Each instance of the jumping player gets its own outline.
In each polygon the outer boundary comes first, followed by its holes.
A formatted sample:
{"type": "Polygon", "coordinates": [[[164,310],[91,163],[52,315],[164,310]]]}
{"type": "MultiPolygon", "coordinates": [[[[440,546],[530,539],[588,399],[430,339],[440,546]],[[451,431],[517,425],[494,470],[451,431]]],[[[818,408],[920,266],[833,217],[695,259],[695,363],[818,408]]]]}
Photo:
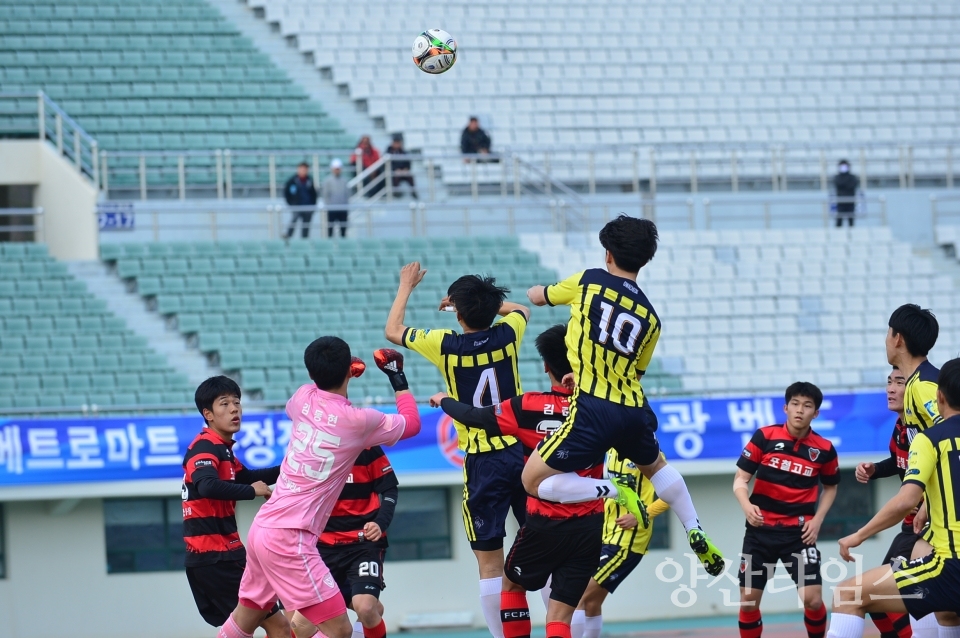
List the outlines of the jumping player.
{"type": "Polygon", "coordinates": [[[398,481],[387,457],[381,447],[376,446],[361,452],[354,464],[319,541],[318,547],[321,557],[330,570],[348,606],[356,612],[359,620],[354,625],[354,638],[385,638],[387,628],[382,618],[383,606],[379,599],[380,593],[385,586],[383,577],[384,555],[388,545],[386,532],[394,516],[398,495],[398,481]]]}
{"type": "Polygon", "coordinates": [[[904,422],[911,442],[915,434],[935,425],[941,421],[936,399],[938,369],[927,360],[927,355],[936,343],[939,331],[939,326],[936,318],[931,311],[914,304],[905,304],[895,310],[889,320],[885,345],[888,363],[900,370],[907,379],[904,396],[904,422]]]}
{"type": "Polygon", "coordinates": [[[797,382],[786,388],[784,411],[787,417],[785,424],[765,426],[756,431],[739,458],[733,486],[734,493],[746,516],[746,526],[739,574],[741,607],[739,619],[740,638],[758,638],[762,631],[760,604],[766,581],[774,575],[778,560],[782,561],[797,586],[804,608],[804,622],[809,638],[823,638],[826,627],[826,611],[822,599],[821,556],[816,544],[821,525],[835,499],[840,478],[837,454],[831,442],[812,430],[811,423],[818,415],[823,396],[819,388],[808,382],[797,382]],[[753,494],[748,496],[749,480],[756,478],[753,494]],[[821,483],[824,489],[817,504],[821,483]]]}
{"type": "MultiPolygon", "coordinates": [[[[207,378],[195,391],[195,403],[205,422],[205,427],[189,446],[183,461],[184,477],[182,488],[186,576],[199,611],[205,621],[215,627],[223,626],[238,603],[238,593],[246,562],[246,551],[239,536],[235,512],[237,500],[254,500],[258,495],[268,499],[271,493],[268,484],[276,483],[280,466],[257,470],[246,469],[233,453],[234,435],[240,430],[242,417],[241,390],[234,380],[224,376],[207,378]]],[[[270,638],[290,638],[290,625],[277,604],[260,624],[270,638]]]]}
{"type": "MultiPolygon", "coordinates": [[[[610,448],[635,462],[661,498],[669,504],[683,524],[690,545],[710,575],[720,575],[724,566],[721,552],[704,534],[683,477],[663,459],[655,433],[658,422],[646,403],[640,380],[650,361],[661,330],[660,319],[636,282],[639,270],[651,260],[656,252],[658,235],[653,221],[621,216],[605,225],[598,237],[606,252],[606,269],[588,269],[554,285],[532,287],[527,296],[537,306],[562,304],[571,306],[566,342],[576,384],[569,416],[554,437],[542,443],[523,470],[523,483],[528,493],[559,502],[579,502],[596,496],[596,481],[575,475],[575,471],[601,461],[610,448]]],[[[627,508],[636,515],[643,505],[639,498],[627,508]]]]}
{"type": "MultiPolygon", "coordinates": [[[[453,281],[440,305],[441,310],[454,308],[463,333],[443,329],[414,329],[404,325],[405,308],[412,292],[426,274],[417,261],[402,267],[398,292],[387,321],[385,336],[390,341],[419,353],[443,372],[449,396],[477,407],[494,405],[519,395],[522,391],[518,370],[518,354],[529,316],[528,307],[504,301],[509,290],[496,286],[493,278],[467,275],[453,281]],[[503,319],[493,323],[499,314],[503,319]]],[[[488,627],[495,638],[503,638],[499,609],[500,588],[503,571],[503,539],[506,534],[505,521],[511,508],[519,524],[523,525],[526,494],[520,480],[523,464],[523,452],[513,436],[490,436],[482,429],[468,429],[454,420],[458,436],[458,447],[465,453],[462,515],[467,537],[478,562],[481,606],[488,627]]]]}
{"type": "Polygon", "coordinates": [[[220,631],[219,638],[248,638],[279,598],[292,613],[291,624],[297,638],[309,638],[320,631],[329,638],[350,638],[352,631],[341,592],[319,554],[316,545],[357,458],[362,450],[378,445],[391,445],[420,432],[419,414],[404,374],[402,354],[392,350],[374,351],[375,363],[387,376],[395,392],[398,414],[385,414],[372,409],[357,409],[347,399],[348,385],[352,377],[350,347],[338,337],[321,337],[307,346],[303,360],[313,383],[301,386],[287,404],[286,411],[294,425],[274,493],[256,514],[248,535],[248,561],[240,587],[239,604],[220,631]]]}
{"type": "MultiPolygon", "coordinates": [[[[527,516],[507,556],[502,584],[501,616],[505,638],[530,638],[531,624],[526,592],[543,589],[551,580],[551,590],[547,605],[546,638],[571,638],[570,625],[574,611],[587,586],[600,554],[603,504],[597,499],[575,504],[560,504],[529,496],[527,500],[527,516]]],[[[562,386],[560,379],[571,371],[564,342],[565,326],[560,325],[550,328],[537,337],[536,346],[551,384],[549,393],[529,392],[497,405],[480,408],[472,407],[440,393],[431,398],[431,405],[438,405],[450,416],[470,428],[481,428],[490,436],[514,435],[519,438],[527,454],[561,425],[569,409],[571,391],[562,386]]],[[[580,469],[579,475],[599,479],[602,474],[602,464],[580,469]]]]}
{"type": "Polygon", "coordinates": [[[828,638],[862,638],[866,613],[908,613],[914,618],[922,618],[934,613],[939,625],[937,634],[942,638],[960,637],[960,554],[960,516],[956,498],[960,491],[960,476],[955,475],[960,444],[960,359],[954,359],[944,364],[937,378],[937,394],[938,414],[944,418],[939,424],[916,434],[912,442],[904,481],[898,493],[861,529],[839,541],[840,555],[844,560],[853,561],[851,550],[878,533],[895,525],[913,510],[922,497],[929,508],[930,526],[924,537],[933,547],[932,553],[914,560],[874,568],[837,586],[828,638]]]}
{"type": "MultiPolygon", "coordinates": [[[[903,420],[904,392],[906,379],[898,369],[894,368],[888,376],[886,390],[888,409],[898,415],[889,444],[890,456],[876,463],[864,462],[858,464],[855,475],[857,480],[862,483],[897,475],[902,482],[908,464],[909,450],[909,441],[903,420]]],[[[892,560],[909,560],[919,537],[913,530],[915,510],[908,513],[903,520],[900,531],[893,540],[881,564],[891,564],[892,560]]],[[[870,613],[871,618],[881,633],[881,638],[910,638],[913,634],[910,627],[910,617],[907,613],[900,614],[870,613]]]]}
{"type": "Polygon", "coordinates": [[[637,518],[613,500],[607,500],[604,513],[603,544],[599,565],[585,592],[573,617],[572,626],[572,638],[599,638],[602,631],[602,605],[608,595],[614,593],[617,588],[639,564],[648,549],[653,529],[652,519],[668,510],[669,506],[660,499],[656,499],[652,485],[629,459],[620,459],[615,450],[608,452],[605,468],[609,476],[631,476],[639,487],[640,498],[647,508],[651,521],[649,527],[644,527],[637,518]]]}

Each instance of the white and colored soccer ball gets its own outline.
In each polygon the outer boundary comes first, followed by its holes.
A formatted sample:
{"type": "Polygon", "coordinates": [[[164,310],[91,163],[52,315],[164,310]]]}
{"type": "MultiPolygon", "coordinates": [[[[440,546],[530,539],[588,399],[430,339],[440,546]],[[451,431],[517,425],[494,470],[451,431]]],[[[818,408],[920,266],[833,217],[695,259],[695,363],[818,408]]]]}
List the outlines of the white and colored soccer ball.
{"type": "Polygon", "coordinates": [[[421,33],[415,38],[412,49],[414,63],[424,72],[432,74],[441,74],[450,69],[456,61],[457,53],[457,43],[451,35],[440,29],[430,29],[421,33]]]}

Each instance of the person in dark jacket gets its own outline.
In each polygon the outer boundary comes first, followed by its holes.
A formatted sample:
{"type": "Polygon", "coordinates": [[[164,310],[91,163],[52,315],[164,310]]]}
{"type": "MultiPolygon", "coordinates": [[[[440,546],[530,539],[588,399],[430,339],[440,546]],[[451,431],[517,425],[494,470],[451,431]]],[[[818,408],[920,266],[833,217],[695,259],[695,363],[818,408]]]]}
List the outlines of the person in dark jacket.
{"type": "Polygon", "coordinates": [[[853,228],[856,204],[855,199],[860,179],[850,172],[850,163],[843,158],[838,164],[838,171],[834,178],[834,184],[837,200],[836,209],[837,213],[836,222],[836,227],[842,227],[844,220],[848,220],[849,226],[853,228]]]}
{"type": "Polygon", "coordinates": [[[287,205],[299,208],[293,212],[289,226],[285,235],[285,239],[289,239],[294,233],[295,225],[298,219],[302,221],[301,230],[301,237],[306,239],[309,235],[309,227],[314,211],[304,207],[315,207],[317,202],[317,191],[312,179],[309,175],[309,166],[306,162],[302,162],[298,166],[296,175],[292,176],[286,183],[284,187],[284,194],[287,205]]]}
{"type": "Polygon", "coordinates": [[[391,156],[389,165],[392,173],[392,186],[394,195],[396,195],[400,184],[405,182],[410,185],[412,198],[417,199],[417,194],[414,179],[411,170],[411,161],[402,157],[408,154],[404,147],[402,136],[397,135],[393,137],[391,144],[387,149],[386,154],[391,156]]]}
{"type": "MultiPolygon", "coordinates": [[[[483,154],[490,154],[491,140],[488,134],[480,127],[477,117],[471,116],[467,126],[463,131],[461,137],[461,152],[466,155],[483,154]]],[[[465,161],[470,161],[468,157],[465,161]]]]}

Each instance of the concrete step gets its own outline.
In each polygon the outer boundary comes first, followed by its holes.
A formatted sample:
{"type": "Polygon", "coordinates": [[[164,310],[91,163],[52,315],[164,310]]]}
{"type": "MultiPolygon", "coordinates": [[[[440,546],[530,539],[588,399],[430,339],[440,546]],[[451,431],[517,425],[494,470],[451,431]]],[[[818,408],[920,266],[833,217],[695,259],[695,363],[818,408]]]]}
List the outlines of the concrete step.
{"type": "Polygon", "coordinates": [[[124,320],[133,332],[146,338],[151,348],[165,357],[173,369],[186,375],[192,384],[199,385],[204,379],[221,373],[219,369],[211,364],[205,356],[189,344],[185,338],[159,314],[149,309],[145,301],[135,292],[128,290],[126,284],[103,263],[95,261],[66,262],[70,273],[87,284],[88,289],[92,294],[106,303],[109,310],[124,320]]]}

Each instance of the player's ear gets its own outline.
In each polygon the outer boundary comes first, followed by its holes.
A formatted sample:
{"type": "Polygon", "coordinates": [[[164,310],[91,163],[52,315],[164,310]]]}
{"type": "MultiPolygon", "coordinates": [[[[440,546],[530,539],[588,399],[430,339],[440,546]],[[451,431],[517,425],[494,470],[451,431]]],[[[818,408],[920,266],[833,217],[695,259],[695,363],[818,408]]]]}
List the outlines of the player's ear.
{"type": "Polygon", "coordinates": [[[813,416],[813,419],[817,419],[819,416],[820,409],[816,409],[813,416]]]}
{"type": "Polygon", "coordinates": [[[206,423],[209,424],[214,419],[214,415],[211,409],[204,408],[202,411],[202,415],[206,423]]]}
{"type": "Polygon", "coordinates": [[[788,408],[789,403],[785,403],[783,407],[783,413],[789,415],[788,408]]]}

